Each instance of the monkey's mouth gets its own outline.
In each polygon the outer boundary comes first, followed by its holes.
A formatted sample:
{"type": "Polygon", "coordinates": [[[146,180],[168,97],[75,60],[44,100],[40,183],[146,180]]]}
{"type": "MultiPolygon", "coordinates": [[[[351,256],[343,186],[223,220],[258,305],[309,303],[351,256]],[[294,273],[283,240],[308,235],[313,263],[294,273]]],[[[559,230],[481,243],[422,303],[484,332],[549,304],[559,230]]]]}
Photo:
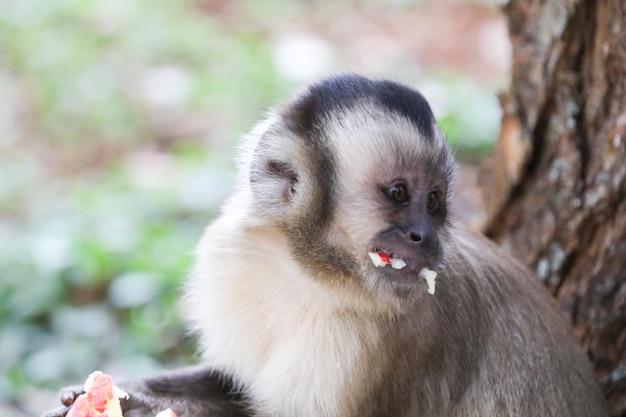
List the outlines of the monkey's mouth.
{"type": "Polygon", "coordinates": [[[381,275],[391,285],[393,289],[402,292],[400,293],[410,292],[418,286],[418,282],[423,281],[428,287],[427,292],[433,296],[435,292],[435,280],[438,274],[428,266],[435,264],[425,259],[421,259],[409,253],[404,253],[404,256],[386,249],[375,247],[368,254],[373,264],[377,268],[382,268],[381,275]]]}
{"type": "Polygon", "coordinates": [[[389,254],[379,249],[375,249],[373,252],[369,252],[368,254],[373,263],[377,267],[384,267],[388,265],[395,269],[403,269],[407,264],[403,259],[398,257],[393,254],[389,254]]]}

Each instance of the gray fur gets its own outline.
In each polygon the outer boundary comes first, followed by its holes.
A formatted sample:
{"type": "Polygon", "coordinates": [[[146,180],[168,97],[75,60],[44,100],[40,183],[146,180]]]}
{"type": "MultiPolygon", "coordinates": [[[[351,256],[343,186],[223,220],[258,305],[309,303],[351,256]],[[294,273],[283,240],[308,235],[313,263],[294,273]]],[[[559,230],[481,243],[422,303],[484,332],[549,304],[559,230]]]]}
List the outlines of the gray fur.
{"type": "MultiPolygon", "coordinates": [[[[196,252],[197,264],[188,284],[183,305],[191,327],[198,335],[204,363],[201,369],[176,372],[131,385],[122,385],[132,396],[124,405],[128,416],[149,415],[170,406],[182,417],[236,416],[327,417],[405,416],[410,417],[606,417],[606,406],[588,363],[568,325],[541,284],[518,262],[485,239],[455,228],[448,207],[455,169],[454,160],[425,100],[416,92],[389,81],[374,81],[354,75],[339,75],[308,87],[258,125],[244,140],[237,191],[224,207],[221,216],[208,228],[196,252]],[[401,272],[373,266],[367,254],[377,248],[405,258],[407,265],[401,272]],[[418,273],[424,267],[438,271],[435,295],[429,295],[418,273]],[[410,199],[390,201],[390,190],[398,184],[408,189],[410,199]]],[[[63,396],[73,398],[77,390],[68,390],[63,396]]],[[[65,409],[51,415],[64,415],[65,409]]]]}

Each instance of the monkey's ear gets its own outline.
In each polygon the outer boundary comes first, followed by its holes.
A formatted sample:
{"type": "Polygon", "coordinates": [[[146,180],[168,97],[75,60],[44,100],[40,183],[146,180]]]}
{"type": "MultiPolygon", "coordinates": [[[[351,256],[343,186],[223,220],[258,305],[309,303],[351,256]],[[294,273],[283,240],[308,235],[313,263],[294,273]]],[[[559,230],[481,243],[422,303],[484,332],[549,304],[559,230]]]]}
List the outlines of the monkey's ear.
{"type": "Polygon", "coordinates": [[[250,185],[254,196],[260,207],[264,209],[279,209],[288,206],[295,194],[299,178],[297,171],[292,164],[283,160],[260,158],[253,162],[252,168],[250,174],[250,185]]]}
{"type": "Polygon", "coordinates": [[[291,164],[286,162],[274,160],[271,160],[267,162],[266,168],[269,175],[274,176],[280,181],[284,182],[285,186],[287,185],[284,195],[285,199],[290,199],[294,195],[296,191],[296,185],[298,181],[298,176],[295,170],[291,164]]]}

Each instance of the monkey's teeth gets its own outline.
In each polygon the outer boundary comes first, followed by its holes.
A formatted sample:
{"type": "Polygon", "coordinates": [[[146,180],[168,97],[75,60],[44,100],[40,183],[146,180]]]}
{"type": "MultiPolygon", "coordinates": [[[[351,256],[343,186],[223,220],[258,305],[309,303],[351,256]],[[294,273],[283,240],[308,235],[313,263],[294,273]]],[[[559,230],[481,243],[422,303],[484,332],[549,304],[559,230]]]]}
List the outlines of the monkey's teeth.
{"type": "Polygon", "coordinates": [[[438,274],[434,271],[427,268],[422,268],[418,276],[426,280],[428,287],[428,288],[427,292],[432,295],[436,294],[435,293],[435,280],[438,274]]]}

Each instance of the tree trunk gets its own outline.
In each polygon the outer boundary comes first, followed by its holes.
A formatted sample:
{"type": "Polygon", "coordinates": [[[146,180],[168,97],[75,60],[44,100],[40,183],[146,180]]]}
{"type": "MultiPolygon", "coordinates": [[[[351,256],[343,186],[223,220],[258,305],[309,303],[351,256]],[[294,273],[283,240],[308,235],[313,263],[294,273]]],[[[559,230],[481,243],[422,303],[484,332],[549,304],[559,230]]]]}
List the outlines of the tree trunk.
{"type": "Polygon", "coordinates": [[[505,115],[493,165],[489,171],[494,198],[489,199],[487,234],[532,268],[553,293],[572,323],[592,361],[597,375],[609,399],[613,416],[626,416],[626,0],[512,0],[503,8],[508,19],[513,51],[512,81],[510,91],[502,100],[505,115]]]}

